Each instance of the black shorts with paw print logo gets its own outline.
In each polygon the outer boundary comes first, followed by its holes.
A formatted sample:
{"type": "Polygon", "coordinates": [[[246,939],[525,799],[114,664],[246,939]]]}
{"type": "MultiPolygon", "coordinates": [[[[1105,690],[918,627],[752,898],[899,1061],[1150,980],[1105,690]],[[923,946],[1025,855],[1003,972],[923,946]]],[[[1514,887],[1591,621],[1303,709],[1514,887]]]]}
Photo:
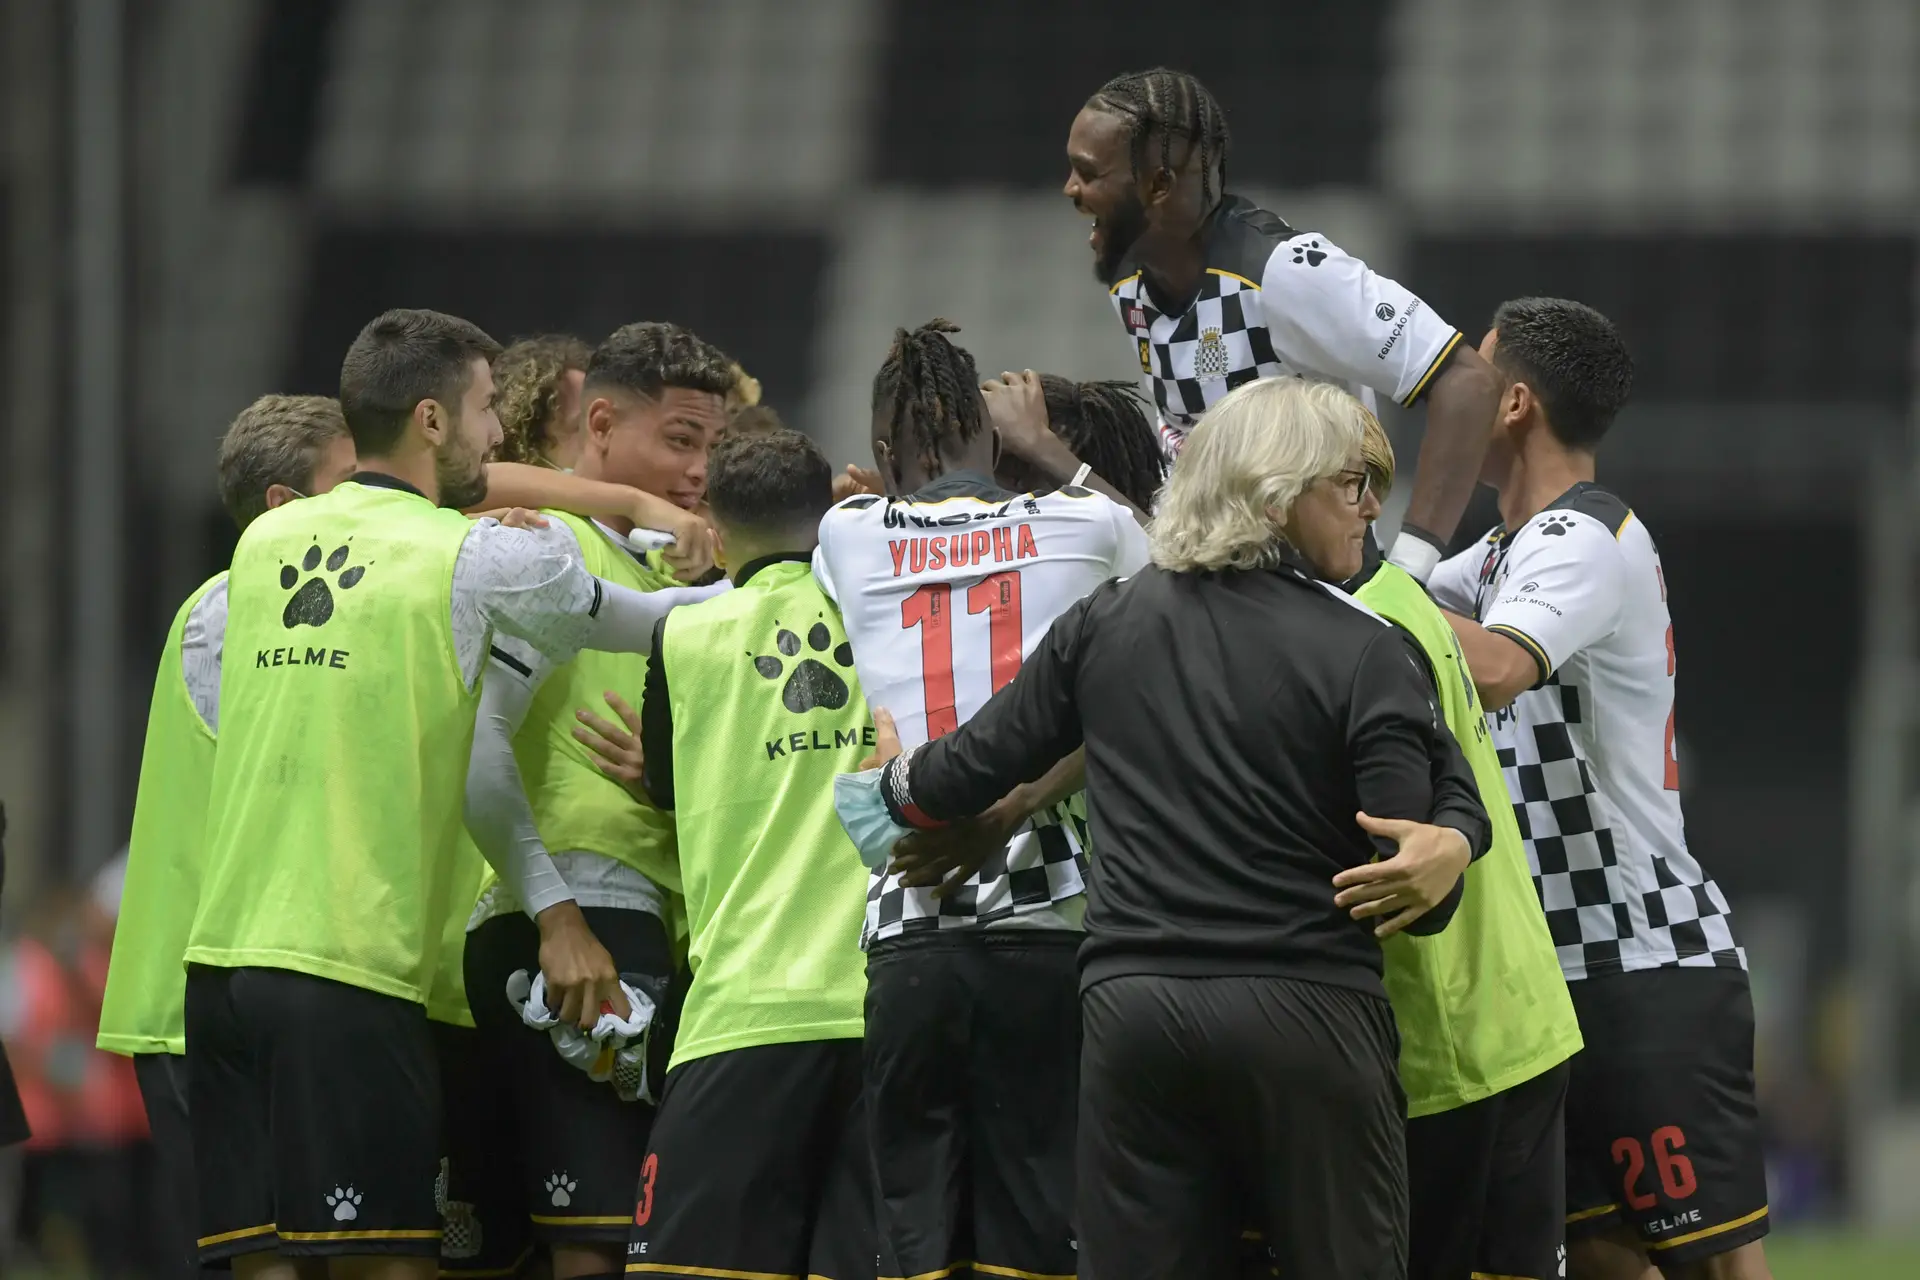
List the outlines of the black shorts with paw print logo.
{"type": "Polygon", "coordinates": [[[188,968],[186,994],[190,1122],[199,1205],[198,1243],[202,1265],[271,1249],[290,1256],[437,1255],[443,1230],[434,1192],[440,1164],[440,1082],[434,1047],[424,1008],[416,1003],[287,969],[220,968],[195,964],[188,968]]]}

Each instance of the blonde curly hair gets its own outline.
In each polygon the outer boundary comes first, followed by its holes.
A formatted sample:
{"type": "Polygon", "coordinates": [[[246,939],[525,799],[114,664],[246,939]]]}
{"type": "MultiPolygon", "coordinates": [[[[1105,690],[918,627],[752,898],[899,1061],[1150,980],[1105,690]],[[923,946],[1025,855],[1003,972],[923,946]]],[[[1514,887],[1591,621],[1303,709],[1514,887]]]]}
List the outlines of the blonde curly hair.
{"type": "Polygon", "coordinates": [[[760,383],[735,362],[730,365],[730,370],[734,377],[733,387],[726,393],[724,400],[725,411],[730,421],[744,410],[758,406],[761,402],[762,390],[760,383]]]}
{"type": "Polygon", "coordinates": [[[567,335],[544,335],[516,340],[492,362],[497,391],[496,406],[503,437],[495,456],[500,461],[536,464],[545,463],[554,444],[555,419],[561,403],[561,383],[568,372],[585,370],[593,351],[583,340],[567,335]]]}

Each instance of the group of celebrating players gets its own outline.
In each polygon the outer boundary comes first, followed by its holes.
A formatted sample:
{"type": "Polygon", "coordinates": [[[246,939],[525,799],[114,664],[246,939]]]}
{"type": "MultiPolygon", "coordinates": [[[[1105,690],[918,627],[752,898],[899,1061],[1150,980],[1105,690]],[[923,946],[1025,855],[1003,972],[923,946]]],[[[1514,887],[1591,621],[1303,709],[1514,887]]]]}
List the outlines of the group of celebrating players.
{"type": "MultiPolygon", "coordinates": [[[[1593,483],[1594,451],[1630,391],[1631,361],[1611,324],[1578,302],[1524,298],[1503,306],[1477,350],[1410,291],[1225,189],[1228,136],[1220,106],[1190,75],[1155,69],[1106,84],[1072,122],[1067,188],[1141,368],[1141,389],[1014,372],[985,381],[945,321],[898,332],[873,381],[872,466],[841,469],[769,411],[735,361],[678,325],[635,322],[595,345],[554,337],[502,346],[464,319],[396,309],[368,323],[344,356],[338,397],[264,396],[234,421],[220,453],[221,496],[242,532],[232,563],[181,605],[160,662],[99,1045],[132,1056],[195,1263],[257,1277],[701,1276],[743,1280],[1194,1275],[1088,1234],[1118,1217],[1154,1233],[1167,1206],[1121,1181],[1089,1179],[1081,1086],[1081,941],[1101,906],[1101,808],[1076,751],[972,817],[937,825],[905,805],[891,855],[864,866],[835,797],[884,757],[951,734],[1012,683],[1055,619],[1109,581],[1164,571],[1150,533],[1165,474],[1221,401],[1297,377],[1427,406],[1427,437],[1400,537],[1336,586],[1404,628],[1492,823],[1488,852],[1446,876],[1447,928],[1403,933],[1434,901],[1343,877],[1319,905],[1377,944],[1399,1037],[1407,1220],[1366,1277],[1765,1277],[1766,1200],[1753,1095],[1751,1001],[1725,898],[1685,848],[1673,741],[1674,642],[1655,545],[1621,500],[1593,483]],[[1441,552],[1478,480],[1499,490],[1502,524],[1452,559],[1441,552]]],[[[1286,1212],[1254,1201],[1224,1209],[1237,1274],[1335,1274],[1338,1184],[1286,1212]]],[[[1392,449],[1372,415],[1347,467],[1313,479],[1370,523],[1395,475],[1392,449]]]]}

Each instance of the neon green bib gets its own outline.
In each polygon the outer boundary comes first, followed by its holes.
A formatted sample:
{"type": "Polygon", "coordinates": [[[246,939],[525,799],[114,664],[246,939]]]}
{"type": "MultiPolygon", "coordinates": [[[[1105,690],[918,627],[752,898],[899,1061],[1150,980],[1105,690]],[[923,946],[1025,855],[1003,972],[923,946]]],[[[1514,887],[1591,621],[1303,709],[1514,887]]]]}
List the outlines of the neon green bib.
{"type": "Polygon", "coordinates": [[[166,639],[151,701],[119,915],[99,1023],[98,1048],[124,1054],[184,1053],[184,977],[182,961],[199,894],[207,803],[215,753],[215,736],[194,706],[182,673],[183,630],[195,606],[227,576],[222,572],[197,588],[179,608],[166,639]]]}
{"type": "MultiPolygon", "coordinates": [[[[551,673],[541,685],[514,743],[515,755],[542,842],[551,851],[585,851],[626,864],[673,893],[681,889],[673,818],[638,800],[594,764],[594,755],[573,737],[576,710],[584,707],[613,720],[603,694],[612,690],[637,709],[640,704],[648,660],[644,655],[587,650],[551,673]]],[[[580,545],[584,566],[597,576],[640,592],[678,585],[672,577],[644,566],[613,544],[593,522],[561,511],[542,513],[569,526],[580,545]]]]}
{"type": "Polygon", "coordinates": [[[1456,916],[1442,932],[1422,938],[1403,933],[1384,940],[1385,982],[1401,1033],[1400,1072],[1411,1118],[1454,1109],[1524,1082],[1571,1056],[1583,1046],[1578,1024],[1532,881],[1524,847],[1483,711],[1452,629],[1418,583],[1394,565],[1384,563],[1356,598],[1413,634],[1436,674],[1442,709],[1474,774],[1494,831],[1491,848],[1467,870],[1465,891],[1456,916]]]}
{"type": "Polygon", "coordinates": [[[465,1027],[474,1026],[464,985],[464,947],[468,922],[491,868],[463,828],[458,837],[448,896],[449,906],[443,917],[436,960],[425,1001],[429,1020],[465,1027]]]}
{"type": "Polygon", "coordinates": [[[690,926],[688,961],[693,975],[671,1064],[750,1046],[862,1037],[866,971],[859,943],[868,877],[838,820],[833,801],[834,777],[853,770],[872,751],[873,727],[852,667],[833,656],[845,642],[841,619],[804,562],[776,562],[757,571],[742,587],[669,614],[662,643],[674,729],[674,770],[681,876],[690,926]]]}
{"type": "Polygon", "coordinates": [[[466,773],[478,698],[459,670],[451,623],[452,570],[471,523],[409,492],[348,482],[321,496],[285,505],[258,518],[241,538],[231,570],[220,729],[210,796],[205,878],[186,956],[194,964],[289,968],[423,1004],[453,899],[466,773]]]}

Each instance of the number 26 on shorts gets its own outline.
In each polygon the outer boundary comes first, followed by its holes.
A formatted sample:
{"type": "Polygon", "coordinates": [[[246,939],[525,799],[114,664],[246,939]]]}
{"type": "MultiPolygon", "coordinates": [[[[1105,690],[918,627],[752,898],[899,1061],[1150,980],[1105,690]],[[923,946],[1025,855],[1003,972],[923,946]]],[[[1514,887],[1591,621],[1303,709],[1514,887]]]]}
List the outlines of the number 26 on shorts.
{"type": "MultiPolygon", "coordinates": [[[[1650,1138],[1654,1169],[1661,1189],[1669,1201],[1683,1200],[1695,1194],[1697,1183],[1692,1163],[1681,1151],[1687,1142],[1679,1126],[1667,1125],[1654,1130],[1650,1138]]],[[[1648,1165],[1646,1150],[1637,1137],[1621,1137],[1612,1142],[1611,1153],[1615,1165],[1622,1168],[1623,1193],[1626,1205],[1633,1210],[1646,1210],[1655,1206],[1658,1200],[1652,1192],[1641,1188],[1648,1165]]]]}

